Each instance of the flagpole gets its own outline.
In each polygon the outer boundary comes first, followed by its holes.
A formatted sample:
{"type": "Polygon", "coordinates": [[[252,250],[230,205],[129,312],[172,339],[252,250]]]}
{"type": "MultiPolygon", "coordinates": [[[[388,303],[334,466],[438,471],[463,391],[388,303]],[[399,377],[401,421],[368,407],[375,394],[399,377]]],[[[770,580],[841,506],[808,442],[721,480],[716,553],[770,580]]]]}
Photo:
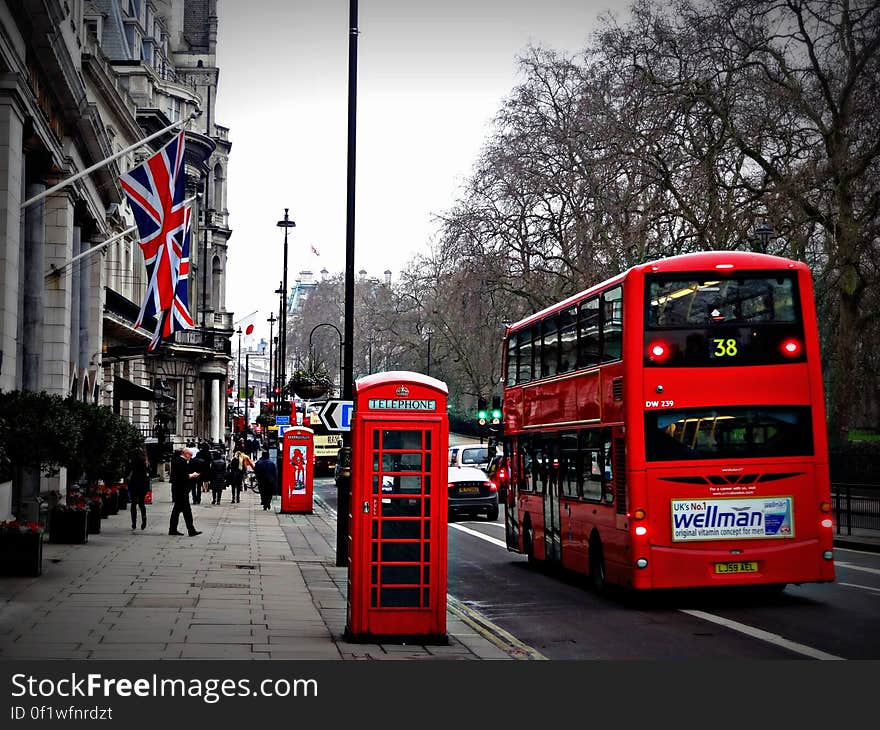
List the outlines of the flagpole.
{"type": "MultiPolygon", "coordinates": [[[[123,237],[129,234],[137,231],[137,226],[133,226],[115,235],[101,243],[73,257],[63,265],[58,267],[53,266],[52,270],[46,273],[46,277],[59,274],[75,262],[85,257],[101,251],[108,246],[123,237]]],[[[194,201],[197,197],[193,196],[183,201],[184,206],[194,201]]]]}
{"type": "Polygon", "coordinates": [[[189,116],[170,125],[115,154],[68,178],[35,196],[21,203],[21,210],[65,187],[81,178],[140,147],[156,138],[165,134],[175,128],[186,124],[201,115],[201,110],[195,110],[189,116]]]}

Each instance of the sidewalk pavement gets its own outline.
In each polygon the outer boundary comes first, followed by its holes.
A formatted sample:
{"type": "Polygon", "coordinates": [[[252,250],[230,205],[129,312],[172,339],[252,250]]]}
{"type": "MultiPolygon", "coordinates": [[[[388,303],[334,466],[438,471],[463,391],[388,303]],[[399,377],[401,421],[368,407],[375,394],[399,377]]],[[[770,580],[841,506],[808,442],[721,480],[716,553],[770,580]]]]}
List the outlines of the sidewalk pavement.
{"type": "MultiPolygon", "coordinates": [[[[169,536],[170,483],[153,483],[153,504],[147,506],[147,529],[132,531],[128,510],[102,520],[100,534],[90,534],[86,545],[44,544],[42,577],[0,579],[0,659],[238,659],[349,660],[415,659],[470,660],[529,658],[527,653],[499,629],[497,637],[488,624],[462,604],[450,598],[447,617],[448,645],[351,644],[342,640],[346,619],[347,568],[336,567],[336,522],[330,510],[316,499],[314,514],[280,514],[277,496],[270,511],[262,510],[257,493],[243,492],[240,503],[231,504],[228,489],[220,506],[211,505],[209,492],[192,508],[198,536],[169,536]]],[[[179,530],[187,531],[181,518],[179,530]]]]}
{"type": "MultiPolygon", "coordinates": [[[[102,520],[101,530],[82,545],[44,544],[43,575],[37,578],[0,578],[0,659],[127,659],[466,660],[542,658],[535,652],[450,595],[447,605],[448,645],[351,644],[342,640],[346,619],[347,569],[335,566],[336,524],[332,512],[317,498],[312,515],[262,511],[258,495],[245,491],[239,504],[231,504],[225,490],[223,505],[213,506],[203,493],[201,504],[192,506],[196,527],[204,533],[198,536],[169,536],[170,484],[155,483],[145,531],[131,529],[128,511],[102,520]]],[[[837,547],[880,551],[880,537],[867,530],[834,538],[837,547]]]]}

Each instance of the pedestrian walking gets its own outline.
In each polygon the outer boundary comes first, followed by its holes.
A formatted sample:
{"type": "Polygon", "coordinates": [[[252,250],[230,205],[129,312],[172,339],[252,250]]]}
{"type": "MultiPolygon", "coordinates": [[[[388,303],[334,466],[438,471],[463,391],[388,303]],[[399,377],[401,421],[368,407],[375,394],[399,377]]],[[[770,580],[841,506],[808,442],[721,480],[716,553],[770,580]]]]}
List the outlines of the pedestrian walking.
{"type": "Polygon", "coordinates": [[[171,464],[171,482],[173,505],[169,528],[169,535],[183,535],[177,530],[180,516],[182,514],[190,536],[195,536],[203,533],[195,529],[191,507],[189,502],[191,489],[194,482],[199,479],[200,473],[192,463],[195,449],[188,446],[183,448],[182,452],[173,458],[171,464]]]}
{"type": "Polygon", "coordinates": [[[140,511],[141,519],[141,530],[146,528],[146,509],[145,502],[146,496],[150,489],[150,464],[145,449],[139,448],[133,453],[129,474],[126,480],[130,502],[131,522],[132,530],[136,529],[137,512],[140,511]]]}
{"type": "Polygon", "coordinates": [[[270,459],[269,452],[264,450],[260,458],[254,466],[254,471],[259,487],[261,498],[261,504],[264,510],[269,510],[271,507],[271,502],[275,492],[277,481],[277,469],[274,461],[270,459]]]}
{"type": "Polygon", "coordinates": [[[193,464],[200,474],[199,478],[194,482],[191,488],[192,498],[192,504],[201,504],[201,494],[210,489],[212,466],[212,458],[209,445],[203,442],[200,445],[193,464]]]}
{"type": "Polygon", "coordinates": [[[227,476],[231,489],[231,503],[239,503],[241,494],[243,481],[245,477],[247,468],[254,468],[254,464],[243,448],[239,448],[234,453],[227,468],[227,476]]]}

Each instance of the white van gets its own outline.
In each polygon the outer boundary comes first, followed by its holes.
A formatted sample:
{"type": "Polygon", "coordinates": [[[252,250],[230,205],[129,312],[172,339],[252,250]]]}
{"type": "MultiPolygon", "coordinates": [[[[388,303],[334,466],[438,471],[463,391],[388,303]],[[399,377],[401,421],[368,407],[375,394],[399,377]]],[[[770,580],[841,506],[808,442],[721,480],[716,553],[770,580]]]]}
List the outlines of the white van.
{"type": "Polygon", "coordinates": [[[449,458],[448,462],[449,466],[465,466],[476,467],[484,470],[488,467],[489,461],[488,444],[474,443],[465,443],[449,447],[449,458]]]}

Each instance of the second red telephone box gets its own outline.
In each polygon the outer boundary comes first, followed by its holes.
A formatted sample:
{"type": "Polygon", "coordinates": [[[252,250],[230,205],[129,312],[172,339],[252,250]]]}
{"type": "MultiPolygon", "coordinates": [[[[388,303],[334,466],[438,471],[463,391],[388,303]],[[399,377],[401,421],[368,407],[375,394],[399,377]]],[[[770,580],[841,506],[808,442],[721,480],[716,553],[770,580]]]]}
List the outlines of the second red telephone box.
{"type": "Polygon", "coordinates": [[[300,426],[294,426],[287,429],[283,436],[283,451],[281,477],[281,513],[313,513],[314,432],[308,428],[300,426]]]}
{"type": "Polygon", "coordinates": [[[355,382],[350,517],[349,582],[346,639],[355,642],[418,641],[422,643],[447,644],[446,621],[448,482],[446,455],[448,444],[447,387],[443,382],[422,374],[398,370],[364,377],[355,382]]]}

